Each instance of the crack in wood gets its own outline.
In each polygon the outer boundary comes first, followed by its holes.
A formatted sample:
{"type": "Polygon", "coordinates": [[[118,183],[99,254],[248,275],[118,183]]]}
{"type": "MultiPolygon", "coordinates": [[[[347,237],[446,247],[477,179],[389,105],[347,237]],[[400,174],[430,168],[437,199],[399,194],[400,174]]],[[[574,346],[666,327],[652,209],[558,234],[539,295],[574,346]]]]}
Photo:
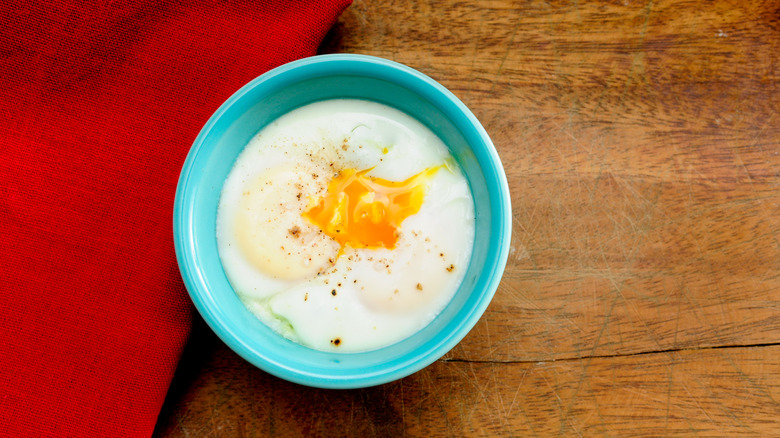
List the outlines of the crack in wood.
{"type": "Polygon", "coordinates": [[[659,354],[683,352],[707,351],[724,349],[753,348],[780,346],[780,342],[772,343],[739,344],[718,346],[687,348],[676,348],[660,350],[651,350],[632,353],[607,355],[592,355],[573,357],[567,357],[556,359],[526,360],[508,360],[504,361],[498,360],[477,360],[457,358],[445,358],[440,361],[444,363],[470,363],[493,364],[527,364],[534,363],[539,364],[597,359],[623,358],[659,354]]]}

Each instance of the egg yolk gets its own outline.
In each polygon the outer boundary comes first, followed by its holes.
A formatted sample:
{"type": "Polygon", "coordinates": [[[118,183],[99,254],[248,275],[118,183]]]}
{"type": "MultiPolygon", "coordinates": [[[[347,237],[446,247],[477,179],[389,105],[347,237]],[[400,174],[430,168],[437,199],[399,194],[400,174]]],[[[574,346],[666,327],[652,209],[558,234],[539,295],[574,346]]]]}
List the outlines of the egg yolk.
{"type": "Polygon", "coordinates": [[[328,185],[325,196],[312,199],[311,204],[303,216],[340,244],[342,249],[347,245],[353,248],[380,248],[395,249],[398,237],[398,229],[403,221],[409,216],[417,213],[422,205],[428,180],[438,171],[439,167],[434,167],[423,171],[401,182],[397,182],[366,176],[371,169],[359,171],[352,169],[342,170],[328,185]]]}

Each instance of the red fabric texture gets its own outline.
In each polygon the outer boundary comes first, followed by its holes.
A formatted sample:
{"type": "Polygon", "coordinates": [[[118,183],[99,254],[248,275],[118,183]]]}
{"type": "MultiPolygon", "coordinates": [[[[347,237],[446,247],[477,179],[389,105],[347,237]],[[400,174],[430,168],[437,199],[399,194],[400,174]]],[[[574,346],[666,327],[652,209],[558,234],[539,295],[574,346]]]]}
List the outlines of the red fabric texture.
{"type": "Polygon", "coordinates": [[[316,54],[317,46],[350,0],[304,1],[275,0],[254,2],[222,1],[177,2],[141,1],[108,2],[4,2],[0,7],[0,419],[0,437],[86,436],[150,436],[190,329],[192,308],[176,265],[172,234],[172,208],[178,176],[185,157],[200,128],[223,101],[244,84],[269,69],[295,59],[316,54]]]}

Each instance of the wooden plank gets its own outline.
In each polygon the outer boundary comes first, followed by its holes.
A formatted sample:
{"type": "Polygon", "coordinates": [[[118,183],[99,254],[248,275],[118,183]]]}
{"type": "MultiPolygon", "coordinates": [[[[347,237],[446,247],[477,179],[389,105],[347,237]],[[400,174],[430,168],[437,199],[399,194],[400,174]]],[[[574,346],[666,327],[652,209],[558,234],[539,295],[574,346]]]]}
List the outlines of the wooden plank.
{"type": "Polygon", "coordinates": [[[502,363],[489,362],[441,361],[408,378],[379,387],[348,391],[317,390],[287,383],[263,373],[220,346],[204,360],[204,366],[158,429],[160,437],[264,436],[304,437],[317,436],[374,437],[379,436],[441,437],[548,436],[776,436],[780,426],[780,346],[764,347],[712,349],[555,361],[502,363]]]}
{"type": "Polygon", "coordinates": [[[511,254],[504,279],[488,312],[469,337],[447,357],[462,359],[526,360],[580,357],[596,354],[623,354],[700,346],[745,345],[776,342],[780,334],[780,189],[780,122],[775,120],[780,108],[776,3],[765,1],[744,4],[667,1],[638,2],[430,2],[392,2],[380,11],[374,4],[357,2],[343,16],[337,50],[389,57],[423,70],[450,88],[472,107],[492,137],[507,170],[513,204],[514,227],[511,254]]]}
{"type": "Polygon", "coordinates": [[[777,342],[780,331],[780,258],[776,237],[780,230],[780,193],[767,183],[746,187],[699,183],[655,183],[609,175],[587,185],[553,177],[528,176],[514,187],[528,186],[524,198],[515,203],[515,222],[511,259],[494,301],[482,321],[450,356],[463,359],[528,360],[577,357],[606,354],[621,354],[703,346],[741,345],[777,342]]]}

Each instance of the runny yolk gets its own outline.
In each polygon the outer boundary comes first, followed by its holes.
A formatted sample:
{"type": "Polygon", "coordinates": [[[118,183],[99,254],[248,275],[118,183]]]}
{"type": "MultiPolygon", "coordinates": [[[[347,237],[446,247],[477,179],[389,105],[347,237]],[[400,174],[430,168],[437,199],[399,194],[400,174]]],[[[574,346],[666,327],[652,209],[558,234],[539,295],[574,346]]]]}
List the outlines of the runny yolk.
{"type": "Polygon", "coordinates": [[[422,205],[426,190],[427,182],[440,167],[434,167],[423,171],[401,182],[397,182],[366,176],[371,169],[359,171],[352,169],[342,170],[328,185],[326,195],[313,199],[310,206],[302,215],[340,244],[342,249],[347,245],[353,248],[380,248],[395,249],[398,237],[398,229],[403,221],[409,216],[417,213],[422,205]]]}

